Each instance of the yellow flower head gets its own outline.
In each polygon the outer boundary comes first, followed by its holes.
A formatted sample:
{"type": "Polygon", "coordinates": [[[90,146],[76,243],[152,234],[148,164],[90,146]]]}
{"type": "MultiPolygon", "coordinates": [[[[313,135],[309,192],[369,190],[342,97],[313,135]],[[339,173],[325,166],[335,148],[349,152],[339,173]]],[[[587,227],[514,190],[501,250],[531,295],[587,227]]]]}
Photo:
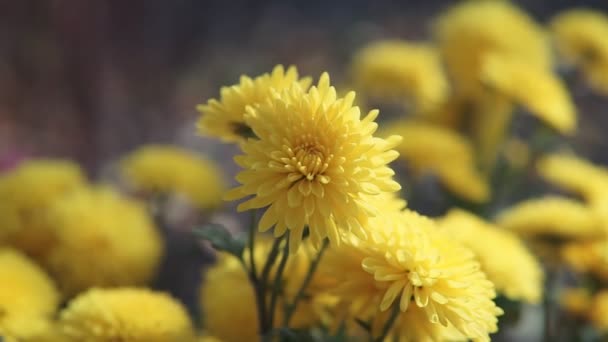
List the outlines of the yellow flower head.
{"type": "Polygon", "coordinates": [[[270,74],[263,74],[253,79],[245,75],[241,76],[239,84],[221,88],[220,93],[220,99],[211,99],[204,105],[198,105],[197,110],[203,114],[198,123],[199,132],[210,136],[217,137],[226,142],[244,142],[251,134],[251,128],[244,118],[247,107],[254,107],[270,98],[274,91],[281,91],[290,87],[295,83],[306,89],[310,84],[310,77],[299,79],[297,69],[290,66],[285,73],[283,66],[277,65],[270,74]]]}
{"type": "Polygon", "coordinates": [[[165,193],[174,193],[184,196],[195,205],[202,209],[210,209],[219,206],[224,188],[224,181],[218,167],[211,161],[201,157],[190,151],[171,146],[155,145],[149,145],[140,148],[122,160],[122,172],[136,188],[146,191],[165,193]]]}
{"type": "Polygon", "coordinates": [[[193,340],[194,334],[191,321],[184,307],[174,299],[166,294],[145,289],[131,288],[124,288],[102,289],[93,288],[81,294],[70,302],[66,308],[60,313],[60,327],[63,333],[72,341],[103,342],[181,342],[193,340]]]}
{"type": "Polygon", "coordinates": [[[476,96],[483,91],[479,83],[480,67],[488,54],[497,54],[508,59],[515,59],[545,70],[550,68],[551,62],[551,52],[543,30],[525,13],[508,1],[466,1],[454,6],[436,20],[434,27],[440,50],[445,60],[448,72],[455,84],[456,91],[467,96],[476,96]]]}
{"type": "Polygon", "coordinates": [[[577,201],[566,198],[554,196],[547,196],[543,198],[532,199],[524,201],[502,212],[497,218],[498,225],[526,236],[551,236],[563,239],[584,239],[598,237],[605,235],[601,218],[592,209],[577,201]]]}
{"type": "Polygon", "coordinates": [[[33,337],[44,332],[49,326],[49,321],[59,305],[59,295],[51,279],[40,267],[16,250],[4,248],[0,250],[0,336],[10,339],[20,340],[33,337]]]}
{"type": "Polygon", "coordinates": [[[480,76],[483,83],[499,93],[503,94],[525,108],[544,122],[563,134],[572,134],[576,129],[576,111],[567,89],[561,80],[548,70],[541,69],[534,65],[513,59],[508,59],[496,54],[487,56],[483,62],[480,76]]]}
{"type": "Polygon", "coordinates": [[[352,66],[352,70],[355,86],[366,94],[377,97],[401,100],[405,98],[412,102],[418,111],[427,112],[441,104],[446,98],[449,92],[447,80],[443,72],[440,59],[437,50],[430,45],[396,40],[373,42],[355,54],[352,66]]]}
{"type": "Polygon", "coordinates": [[[441,183],[451,192],[461,197],[474,202],[483,202],[489,198],[489,189],[485,180],[476,168],[473,149],[469,141],[463,136],[450,129],[427,123],[412,121],[399,121],[389,123],[384,131],[385,134],[396,134],[405,137],[396,148],[401,158],[407,161],[410,168],[417,173],[431,172],[437,175],[441,183]]]}
{"type": "MultiPolygon", "coordinates": [[[[401,312],[417,312],[416,319],[405,319],[406,322],[416,322],[408,330],[416,329],[428,334],[441,333],[442,327],[455,329],[467,338],[488,340],[488,334],[497,330],[497,315],[501,313],[492,300],[495,296],[494,285],[486,278],[472,252],[438,231],[431,220],[410,211],[399,213],[386,213],[386,217],[370,219],[370,223],[378,226],[371,238],[364,242],[352,236],[339,246],[330,248],[327,252],[320,273],[335,278],[335,286],[332,291],[347,305],[351,318],[368,319],[388,310],[392,305],[398,305],[401,312]]],[[[435,340],[441,336],[433,335],[431,339],[435,340]]]]}
{"type": "Polygon", "coordinates": [[[124,198],[106,187],[97,189],[84,189],[76,191],[56,202],[49,208],[49,225],[53,230],[54,245],[42,262],[57,280],[62,291],[68,296],[92,286],[121,286],[145,284],[153,276],[161,257],[163,248],[161,239],[142,203],[124,198]]]}
{"type": "Polygon", "coordinates": [[[532,303],[538,303],[542,297],[543,281],[543,272],[539,263],[516,235],[486,222],[471,214],[461,210],[454,209],[438,222],[441,229],[473,251],[481,264],[482,271],[486,273],[489,280],[493,282],[498,292],[504,293],[506,297],[515,300],[521,300],[532,303]]]}
{"type": "Polygon", "coordinates": [[[47,208],[57,199],[75,189],[83,186],[87,182],[79,166],[69,161],[38,159],[24,162],[15,169],[0,177],[0,242],[7,243],[25,251],[29,254],[38,256],[44,254],[50,243],[45,217],[47,208]]]}
{"type": "Polygon", "coordinates": [[[239,205],[240,211],[268,206],[259,223],[259,229],[264,232],[275,225],[274,233],[277,237],[283,235],[288,228],[291,232],[289,239],[292,253],[297,250],[305,227],[309,228],[312,240],[317,244],[327,236],[334,245],[340,241],[340,231],[351,230],[361,236],[366,234],[363,230],[368,217],[377,211],[362,198],[399,190],[399,184],[392,179],[394,171],[386,165],[397,157],[398,153],[391,149],[400,142],[400,137],[394,136],[384,139],[372,136],[378,126],[374,121],[379,111],[372,111],[362,119],[359,108],[352,106],[355,95],[352,91],[343,98],[337,98],[335,89],[329,84],[329,77],[326,73],[321,76],[318,86],[306,90],[296,84],[259,105],[256,109],[249,107],[246,121],[257,136],[240,145],[244,154],[234,158],[243,169],[236,178],[242,185],[228,192],[227,200],[253,196],[249,200],[239,205]]]}
{"type": "Polygon", "coordinates": [[[597,293],[596,293],[592,301],[591,308],[589,313],[589,317],[592,323],[596,329],[603,333],[608,332],[608,290],[603,290],[597,293]]]}
{"type": "Polygon", "coordinates": [[[584,273],[590,273],[603,280],[608,282],[608,239],[601,239],[603,240],[575,242],[570,243],[562,247],[561,252],[561,256],[565,263],[577,272],[584,273]]]}
{"type": "Polygon", "coordinates": [[[567,63],[581,67],[591,86],[604,93],[608,93],[608,42],[606,38],[608,35],[608,16],[602,12],[586,9],[572,9],[558,14],[551,22],[551,27],[556,43],[558,50],[564,58],[567,63]]]}

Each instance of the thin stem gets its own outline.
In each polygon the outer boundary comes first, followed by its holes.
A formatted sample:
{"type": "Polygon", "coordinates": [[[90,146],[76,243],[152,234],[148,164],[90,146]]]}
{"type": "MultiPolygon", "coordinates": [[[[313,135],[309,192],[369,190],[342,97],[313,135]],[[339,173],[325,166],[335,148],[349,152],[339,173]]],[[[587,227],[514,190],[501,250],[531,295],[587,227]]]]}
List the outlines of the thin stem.
{"type": "Polygon", "coordinates": [[[258,298],[260,318],[260,333],[263,337],[272,329],[272,325],[267,324],[269,323],[267,314],[266,299],[266,289],[270,272],[275,262],[279,252],[279,247],[283,237],[274,240],[273,244],[270,251],[263,268],[261,276],[258,280],[256,288],[256,298],[258,298]]]}
{"type": "Polygon", "coordinates": [[[248,240],[249,247],[250,269],[250,273],[252,278],[257,282],[257,272],[254,254],[255,237],[257,220],[256,222],[256,210],[251,210],[251,218],[249,230],[249,242],[248,240]]]}
{"type": "Polygon", "coordinates": [[[272,329],[274,322],[275,312],[277,308],[277,304],[278,296],[281,291],[280,286],[281,286],[284,270],[287,263],[290,252],[289,249],[289,243],[290,235],[289,237],[289,230],[286,234],[285,244],[277,271],[275,275],[273,288],[272,288],[270,309],[269,320],[269,325],[272,329]]]}
{"type": "Polygon", "coordinates": [[[374,342],[382,342],[387,336],[393,326],[401,311],[400,312],[400,307],[397,300],[397,302],[393,305],[392,309],[391,314],[387,321],[385,323],[382,329],[381,333],[380,337],[379,335],[376,339],[373,339],[374,342]]]}
{"type": "Polygon", "coordinates": [[[548,342],[553,340],[553,317],[551,313],[553,309],[553,302],[552,297],[556,279],[556,273],[554,269],[553,270],[553,265],[549,265],[546,271],[546,282],[544,298],[543,302],[544,320],[544,333],[543,340],[548,342]]]}
{"type": "Polygon", "coordinates": [[[255,262],[254,252],[256,227],[257,223],[256,218],[256,210],[251,210],[251,218],[249,228],[249,238],[248,242],[249,252],[249,265],[242,259],[241,261],[248,275],[250,281],[254,288],[256,303],[256,307],[258,315],[258,324],[260,331],[265,328],[266,320],[266,315],[265,313],[266,309],[264,291],[259,280],[255,262]]]}
{"type": "Polygon", "coordinates": [[[294,313],[298,303],[304,296],[306,290],[314,275],[323,255],[329,244],[329,242],[326,238],[323,243],[314,260],[310,264],[306,275],[291,304],[287,305],[283,326],[288,327],[291,319],[294,313]]]}

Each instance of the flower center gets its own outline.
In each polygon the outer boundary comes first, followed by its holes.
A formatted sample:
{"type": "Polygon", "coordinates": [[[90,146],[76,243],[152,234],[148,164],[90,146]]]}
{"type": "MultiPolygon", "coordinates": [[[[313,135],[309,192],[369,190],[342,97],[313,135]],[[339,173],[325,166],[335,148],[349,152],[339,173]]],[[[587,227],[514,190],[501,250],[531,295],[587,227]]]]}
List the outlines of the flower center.
{"type": "Polygon", "coordinates": [[[316,175],[322,174],[329,166],[329,163],[333,157],[333,154],[328,153],[327,147],[320,143],[318,139],[308,134],[308,135],[303,136],[297,144],[294,150],[294,160],[296,169],[309,180],[314,180],[316,175]]]}

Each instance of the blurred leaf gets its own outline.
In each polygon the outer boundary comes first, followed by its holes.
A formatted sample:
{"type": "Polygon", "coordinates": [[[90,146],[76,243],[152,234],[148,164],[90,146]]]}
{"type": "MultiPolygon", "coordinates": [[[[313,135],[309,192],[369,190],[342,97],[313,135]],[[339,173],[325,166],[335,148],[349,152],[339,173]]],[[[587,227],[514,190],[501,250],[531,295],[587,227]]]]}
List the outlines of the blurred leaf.
{"type": "Polygon", "coordinates": [[[204,226],[193,230],[194,234],[200,238],[209,241],[216,250],[227,252],[241,259],[245,248],[245,241],[241,238],[234,238],[231,234],[223,225],[217,224],[208,224],[204,226]]]}

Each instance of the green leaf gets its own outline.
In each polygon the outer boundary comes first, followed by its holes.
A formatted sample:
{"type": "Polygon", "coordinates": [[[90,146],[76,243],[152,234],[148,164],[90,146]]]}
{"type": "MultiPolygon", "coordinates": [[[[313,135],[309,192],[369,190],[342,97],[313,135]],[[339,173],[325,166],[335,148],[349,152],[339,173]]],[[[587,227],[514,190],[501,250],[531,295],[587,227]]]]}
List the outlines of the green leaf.
{"type": "Polygon", "coordinates": [[[223,225],[217,224],[208,224],[204,226],[193,230],[194,234],[200,238],[209,241],[216,250],[227,252],[241,259],[245,248],[245,241],[241,238],[234,238],[231,234],[223,225]]]}

